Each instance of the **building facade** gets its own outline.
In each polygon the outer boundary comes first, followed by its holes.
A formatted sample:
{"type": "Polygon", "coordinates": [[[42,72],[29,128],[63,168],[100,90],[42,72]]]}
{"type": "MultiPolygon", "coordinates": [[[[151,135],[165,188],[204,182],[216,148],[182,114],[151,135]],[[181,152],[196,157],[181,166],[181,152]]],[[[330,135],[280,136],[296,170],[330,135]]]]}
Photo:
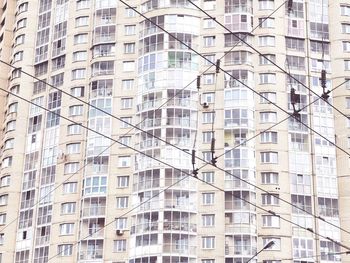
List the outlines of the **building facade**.
{"type": "Polygon", "coordinates": [[[342,252],[350,250],[350,194],[349,190],[350,104],[350,40],[350,1],[306,0],[195,0],[193,4],[185,0],[37,0],[1,0],[0,42],[1,122],[0,217],[0,263],[54,262],[109,263],[217,263],[348,262],[350,258],[342,252]],[[330,91],[327,103],[318,97],[330,91]],[[322,83],[321,72],[327,73],[322,83]],[[275,244],[264,249],[271,240],[275,244]]]}

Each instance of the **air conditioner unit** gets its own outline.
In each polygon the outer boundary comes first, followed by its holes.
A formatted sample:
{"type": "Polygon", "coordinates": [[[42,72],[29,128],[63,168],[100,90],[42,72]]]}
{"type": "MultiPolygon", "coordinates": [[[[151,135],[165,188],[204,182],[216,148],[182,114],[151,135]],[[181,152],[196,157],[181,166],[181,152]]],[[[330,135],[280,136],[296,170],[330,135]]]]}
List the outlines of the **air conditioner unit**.
{"type": "Polygon", "coordinates": [[[124,234],[124,231],[119,229],[117,230],[116,231],[116,235],[121,236],[124,234]]]}

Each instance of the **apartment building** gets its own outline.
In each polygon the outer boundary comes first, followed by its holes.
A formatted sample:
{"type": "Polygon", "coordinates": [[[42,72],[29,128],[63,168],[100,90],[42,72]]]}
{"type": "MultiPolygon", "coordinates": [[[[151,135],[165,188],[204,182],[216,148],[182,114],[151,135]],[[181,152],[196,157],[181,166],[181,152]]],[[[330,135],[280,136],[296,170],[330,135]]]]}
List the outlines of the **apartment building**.
{"type": "Polygon", "coordinates": [[[2,112],[0,187],[0,262],[28,263],[65,262],[98,263],[217,263],[350,262],[350,258],[345,252],[350,250],[350,193],[349,189],[350,105],[350,67],[350,1],[308,0],[197,0],[193,1],[181,0],[0,0],[0,105],[2,112]]]}

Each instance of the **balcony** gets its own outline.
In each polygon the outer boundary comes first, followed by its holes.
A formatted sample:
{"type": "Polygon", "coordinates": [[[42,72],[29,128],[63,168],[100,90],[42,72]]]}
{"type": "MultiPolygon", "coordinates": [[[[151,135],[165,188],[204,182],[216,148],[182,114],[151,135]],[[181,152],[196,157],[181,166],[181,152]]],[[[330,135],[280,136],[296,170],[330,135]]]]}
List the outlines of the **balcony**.
{"type": "Polygon", "coordinates": [[[93,260],[100,259],[102,260],[97,262],[102,262],[103,256],[103,249],[94,249],[92,250],[84,251],[80,251],[79,254],[79,259],[82,260],[93,260]]]}
{"type": "Polygon", "coordinates": [[[188,198],[185,198],[181,199],[166,199],[164,202],[164,207],[167,209],[174,209],[191,211],[195,211],[196,209],[196,205],[194,202],[190,202],[190,199],[188,198]]]}
{"type": "Polygon", "coordinates": [[[89,217],[104,216],[105,214],[106,207],[104,206],[101,206],[97,207],[87,207],[82,209],[82,216],[85,217],[89,217]]]}
{"type": "Polygon", "coordinates": [[[144,149],[148,148],[159,147],[160,145],[160,141],[157,139],[147,139],[142,141],[138,144],[137,145],[141,150],[144,149]]]}
{"type": "Polygon", "coordinates": [[[192,246],[185,244],[176,244],[175,242],[173,243],[163,243],[163,253],[172,253],[185,254],[196,255],[196,246],[192,246]]]}
{"type": "Polygon", "coordinates": [[[233,246],[225,245],[225,256],[245,256],[250,257],[254,255],[256,250],[256,247],[252,247],[251,245],[235,246],[233,246]]]}
{"type": "Polygon", "coordinates": [[[193,142],[190,138],[186,137],[166,137],[166,141],[173,145],[175,145],[181,147],[188,147],[192,146],[193,142]]]}
{"type": "Polygon", "coordinates": [[[161,125],[161,118],[157,118],[153,119],[147,119],[141,123],[141,129],[148,128],[160,127],[161,125]]]}
{"type": "Polygon", "coordinates": [[[256,226],[252,224],[225,224],[225,233],[228,234],[228,233],[235,234],[252,234],[252,235],[256,234],[256,226]]]}
{"type": "Polygon", "coordinates": [[[155,179],[151,180],[147,180],[138,182],[133,185],[133,191],[140,191],[152,188],[158,188],[160,184],[159,179],[155,179]]]}
{"type": "Polygon", "coordinates": [[[158,231],[158,222],[147,222],[149,223],[145,223],[131,226],[131,229],[130,233],[133,234],[142,234],[146,232],[153,231],[158,231]]]}
{"type": "Polygon", "coordinates": [[[181,116],[183,117],[168,117],[167,120],[166,125],[177,126],[193,128],[195,128],[197,124],[197,121],[189,119],[185,116],[181,116]]]}
{"type": "Polygon", "coordinates": [[[142,103],[138,105],[137,106],[137,111],[149,110],[150,109],[157,108],[162,105],[162,100],[160,99],[156,100],[151,100],[145,101],[142,103]]]}
{"type": "Polygon", "coordinates": [[[94,38],[93,43],[95,45],[101,43],[115,42],[116,41],[116,37],[115,33],[111,33],[113,34],[96,34],[94,38]]]}
{"type": "Polygon", "coordinates": [[[197,231],[197,226],[196,224],[184,223],[180,221],[169,221],[163,223],[163,231],[182,231],[196,233],[197,231]]]}
{"type": "Polygon", "coordinates": [[[171,106],[186,107],[196,108],[197,106],[197,101],[192,100],[188,99],[184,99],[174,98],[167,102],[167,106],[171,106]]]}

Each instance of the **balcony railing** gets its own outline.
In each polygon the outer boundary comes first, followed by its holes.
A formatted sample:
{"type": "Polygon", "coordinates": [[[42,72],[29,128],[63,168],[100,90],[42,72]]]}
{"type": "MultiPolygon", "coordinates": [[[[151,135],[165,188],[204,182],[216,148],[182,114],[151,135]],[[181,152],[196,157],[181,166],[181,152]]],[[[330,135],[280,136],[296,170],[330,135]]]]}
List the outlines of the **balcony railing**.
{"type": "Polygon", "coordinates": [[[148,222],[150,223],[145,223],[131,226],[131,230],[130,233],[133,234],[137,234],[146,232],[151,231],[158,231],[158,222],[148,222]]]}
{"type": "Polygon", "coordinates": [[[196,209],[196,205],[192,202],[189,201],[189,199],[185,200],[173,199],[167,199],[163,202],[165,202],[164,207],[165,205],[165,208],[177,209],[182,210],[186,210],[195,211],[196,209]]]}
{"type": "Polygon", "coordinates": [[[99,206],[97,207],[86,207],[82,209],[82,216],[85,217],[103,216],[105,215],[106,206],[99,206]]]}
{"type": "Polygon", "coordinates": [[[185,223],[178,221],[170,221],[166,222],[163,222],[163,230],[166,231],[183,231],[190,232],[194,233],[197,232],[197,225],[195,224],[185,223]]]}
{"type": "Polygon", "coordinates": [[[159,179],[154,179],[152,180],[147,180],[138,182],[133,185],[133,191],[139,191],[152,188],[156,188],[159,187],[160,183],[159,179]]]}
{"type": "Polygon", "coordinates": [[[226,257],[227,255],[238,256],[236,255],[245,256],[251,256],[255,254],[256,252],[256,247],[252,247],[251,245],[237,246],[231,246],[225,245],[225,253],[226,257]]]}
{"type": "Polygon", "coordinates": [[[166,253],[173,253],[186,254],[190,254],[195,255],[196,253],[196,246],[194,246],[183,244],[165,243],[163,243],[163,252],[166,253]]]}
{"type": "Polygon", "coordinates": [[[96,250],[80,251],[79,254],[79,259],[82,260],[87,260],[102,259],[103,257],[103,250],[101,249],[94,249],[96,250]]]}

